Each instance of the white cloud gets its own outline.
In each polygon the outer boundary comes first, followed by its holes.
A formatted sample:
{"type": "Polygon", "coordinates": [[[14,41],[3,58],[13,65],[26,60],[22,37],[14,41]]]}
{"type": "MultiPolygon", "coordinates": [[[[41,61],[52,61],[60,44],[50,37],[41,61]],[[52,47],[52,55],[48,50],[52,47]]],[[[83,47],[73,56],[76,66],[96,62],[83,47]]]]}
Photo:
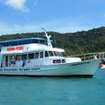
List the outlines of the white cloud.
{"type": "Polygon", "coordinates": [[[25,12],[30,10],[25,6],[26,0],[5,0],[5,4],[17,10],[20,10],[25,12]]]}

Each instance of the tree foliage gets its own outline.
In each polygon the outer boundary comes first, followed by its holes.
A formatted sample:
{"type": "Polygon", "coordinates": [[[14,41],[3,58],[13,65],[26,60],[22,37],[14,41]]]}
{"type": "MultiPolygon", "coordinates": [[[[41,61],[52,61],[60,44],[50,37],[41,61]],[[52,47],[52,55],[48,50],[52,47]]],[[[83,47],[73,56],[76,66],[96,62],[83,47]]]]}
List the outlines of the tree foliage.
{"type": "MultiPolygon", "coordinates": [[[[84,31],[73,33],[65,33],[61,34],[63,33],[52,32],[48,32],[48,35],[49,33],[52,37],[51,36],[53,46],[56,47],[62,48],[66,50],[66,53],[70,55],[73,54],[87,53],[90,52],[98,52],[105,51],[105,27],[99,27],[101,28],[91,29],[93,30],[84,31]]],[[[1,41],[4,40],[19,39],[22,38],[34,37],[38,37],[45,38],[44,33],[42,32],[38,32],[40,33],[20,33],[9,35],[4,35],[0,36],[0,39],[1,41]]]]}

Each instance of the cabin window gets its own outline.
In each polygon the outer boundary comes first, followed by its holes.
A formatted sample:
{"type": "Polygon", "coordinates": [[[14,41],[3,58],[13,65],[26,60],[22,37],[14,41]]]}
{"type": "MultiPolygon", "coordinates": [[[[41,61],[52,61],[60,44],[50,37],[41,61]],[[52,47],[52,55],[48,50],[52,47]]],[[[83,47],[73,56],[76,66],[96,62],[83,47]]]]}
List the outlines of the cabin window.
{"type": "Polygon", "coordinates": [[[57,63],[61,63],[61,60],[57,60],[57,63]]]}
{"type": "Polygon", "coordinates": [[[30,54],[28,56],[29,59],[34,59],[34,53],[30,54]]]}
{"type": "Polygon", "coordinates": [[[6,56],[5,58],[6,64],[6,68],[8,65],[8,56],[6,56]]]}
{"type": "Polygon", "coordinates": [[[54,55],[57,56],[57,52],[54,51],[54,55]]]}
{"type": "Polygon", "coordinates": [[[57,55],[58,57],[59,55],[58,51],[57,53],[56,51],[57,55]]]}
{"type": "Polygon", "coordinates": [[[62,63],[65,63],[66,62],[65,59],[62,59],[62,63]]]}
{"type": "Polygon", "coordinates": [[[49,52],[45,51],[45,57],[48,57],[48,53],[49,52]]]}
{"type": "Polygon", "coordinates": [[[43,52],[40,52],[40,58],[43,58],[43,52]]]}
{"type": "Polygon", "coordinates": [[[27,54],[23,54],[25,55],[22,55],[22,60],[26,60],[27,58],[27,54]]]}
{"type": "Polygon", "coordinates": [[[16,55],[16,60],[19,61],[20,61],[21,57],[20,55],[16,55]]]}
{"type": "Polygon", "coordinates": [[[39,53],[37,53],[39,52],[35,53],[35,58],[39,58],[39,53]]]}
{"type": "Polygon", "coordinates": [[[49,51],[49,56],[53,56],[53,52],[51,51],[49,51]]]}
{"type": "Polygon", "coordinates": [[[53,63],[61,63],[61,60],[59,59],[57,60],[53,60],[53,63]]]}
{"type": "Polygon", "coordinates": [[[63,56],[61,52],[58,52],[58,54],[61,58],[63,56]]]}
{"type": "Polygon", "coordinates": [[[32,40],[32,43],[38,43],[38,40],[32,40]]]}

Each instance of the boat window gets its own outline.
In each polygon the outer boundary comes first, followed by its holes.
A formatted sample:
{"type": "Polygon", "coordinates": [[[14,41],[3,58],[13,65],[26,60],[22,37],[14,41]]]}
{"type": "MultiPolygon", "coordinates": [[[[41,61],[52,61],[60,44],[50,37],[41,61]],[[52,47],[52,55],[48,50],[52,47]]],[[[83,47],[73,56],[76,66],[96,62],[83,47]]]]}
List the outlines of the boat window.
{"type": "Polygon", "coordinates": [[[30,59],[34,59],[34,53],[32,53],[28,55],[29,60],[30,59]]]}
{"type": "Polygon", "coordinates": [[[20,55],[16,55],[16,60],[19,61],[20,61],[21,58],[20,55]]]}
{"type": "Polygon", "coordinates": [[[32,40],[32,43],[38,43],[38,40],[32,40]]]}
{"type": "Polygon", "coordinates": [[[22,55],[22,60],[26,60],[27,58],[27,54],[23,54],[25,55],[22,55]]]}
{"type": "Polygon", "coordinates": [[[6,64],[6,68],[8,65],[8,56],[6,56],[5,58],[6,64]]]}
{"type": "Polygon", "coordinates": [[[57,53],[57,56],[59,56],[59,52],[55,52],[57,53]]]}
{"type": "Polygon", "coordinates": [[[54,56],[52,51],[49,51],[49,56],[54,56]]]}
{"type": "Polygon", "coordinates": [[[48,57],[48,53],[49,52],[45,51],[45,57],[48,57]]]}
{"type": "Polygon", "coordinates": [[[37,53],[39,52],[35,53],[35,58],[39,58],[39,53],[37,53]]]}
{"type": "Polygon", "coordinates": [[[66,62],[65,59],[62,59],[62,63],[65,63],[66,62]]]}
{"type": "Polygon", "coordinates": [[[53,63],[61,63],[61,60],[59,59],[55,60],[53,60],[53,63]]]}
{"type": "Polygon", "coordinates": [[[54,55],[57,56],[57,52],[54,51],[54,55]]]}
{"type": "Polygon", "coordinates": [[[43,58],[43,52],[40,52],[40,58],[43,58]]]}
{"type": "Polygon", "coordinates": [[[58,52],[58,54],[61,58],[63,56],[61,52],[58,52]]]}

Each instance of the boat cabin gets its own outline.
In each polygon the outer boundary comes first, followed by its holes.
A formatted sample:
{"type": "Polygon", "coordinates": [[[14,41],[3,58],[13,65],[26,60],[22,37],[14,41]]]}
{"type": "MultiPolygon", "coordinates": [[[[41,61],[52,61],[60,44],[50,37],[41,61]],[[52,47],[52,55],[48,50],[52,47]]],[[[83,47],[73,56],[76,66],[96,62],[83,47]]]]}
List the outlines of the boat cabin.
{"type": "Polygon", "coordinates": [[[65,63],[65,59],[63,57],[62,52],[64,52],[64,50],[62,49],[55,48],[47,46],[46,43],[47,41],[45,39],[41,38],[26,38],[22,39],[10,40],[4,41],[0,41],[0,43],[2,46],[0,57],[1,66],[2,68],[15,67],[30,67],[34,65],[35,66],[45,65],[61,63],[65,63]]]}

